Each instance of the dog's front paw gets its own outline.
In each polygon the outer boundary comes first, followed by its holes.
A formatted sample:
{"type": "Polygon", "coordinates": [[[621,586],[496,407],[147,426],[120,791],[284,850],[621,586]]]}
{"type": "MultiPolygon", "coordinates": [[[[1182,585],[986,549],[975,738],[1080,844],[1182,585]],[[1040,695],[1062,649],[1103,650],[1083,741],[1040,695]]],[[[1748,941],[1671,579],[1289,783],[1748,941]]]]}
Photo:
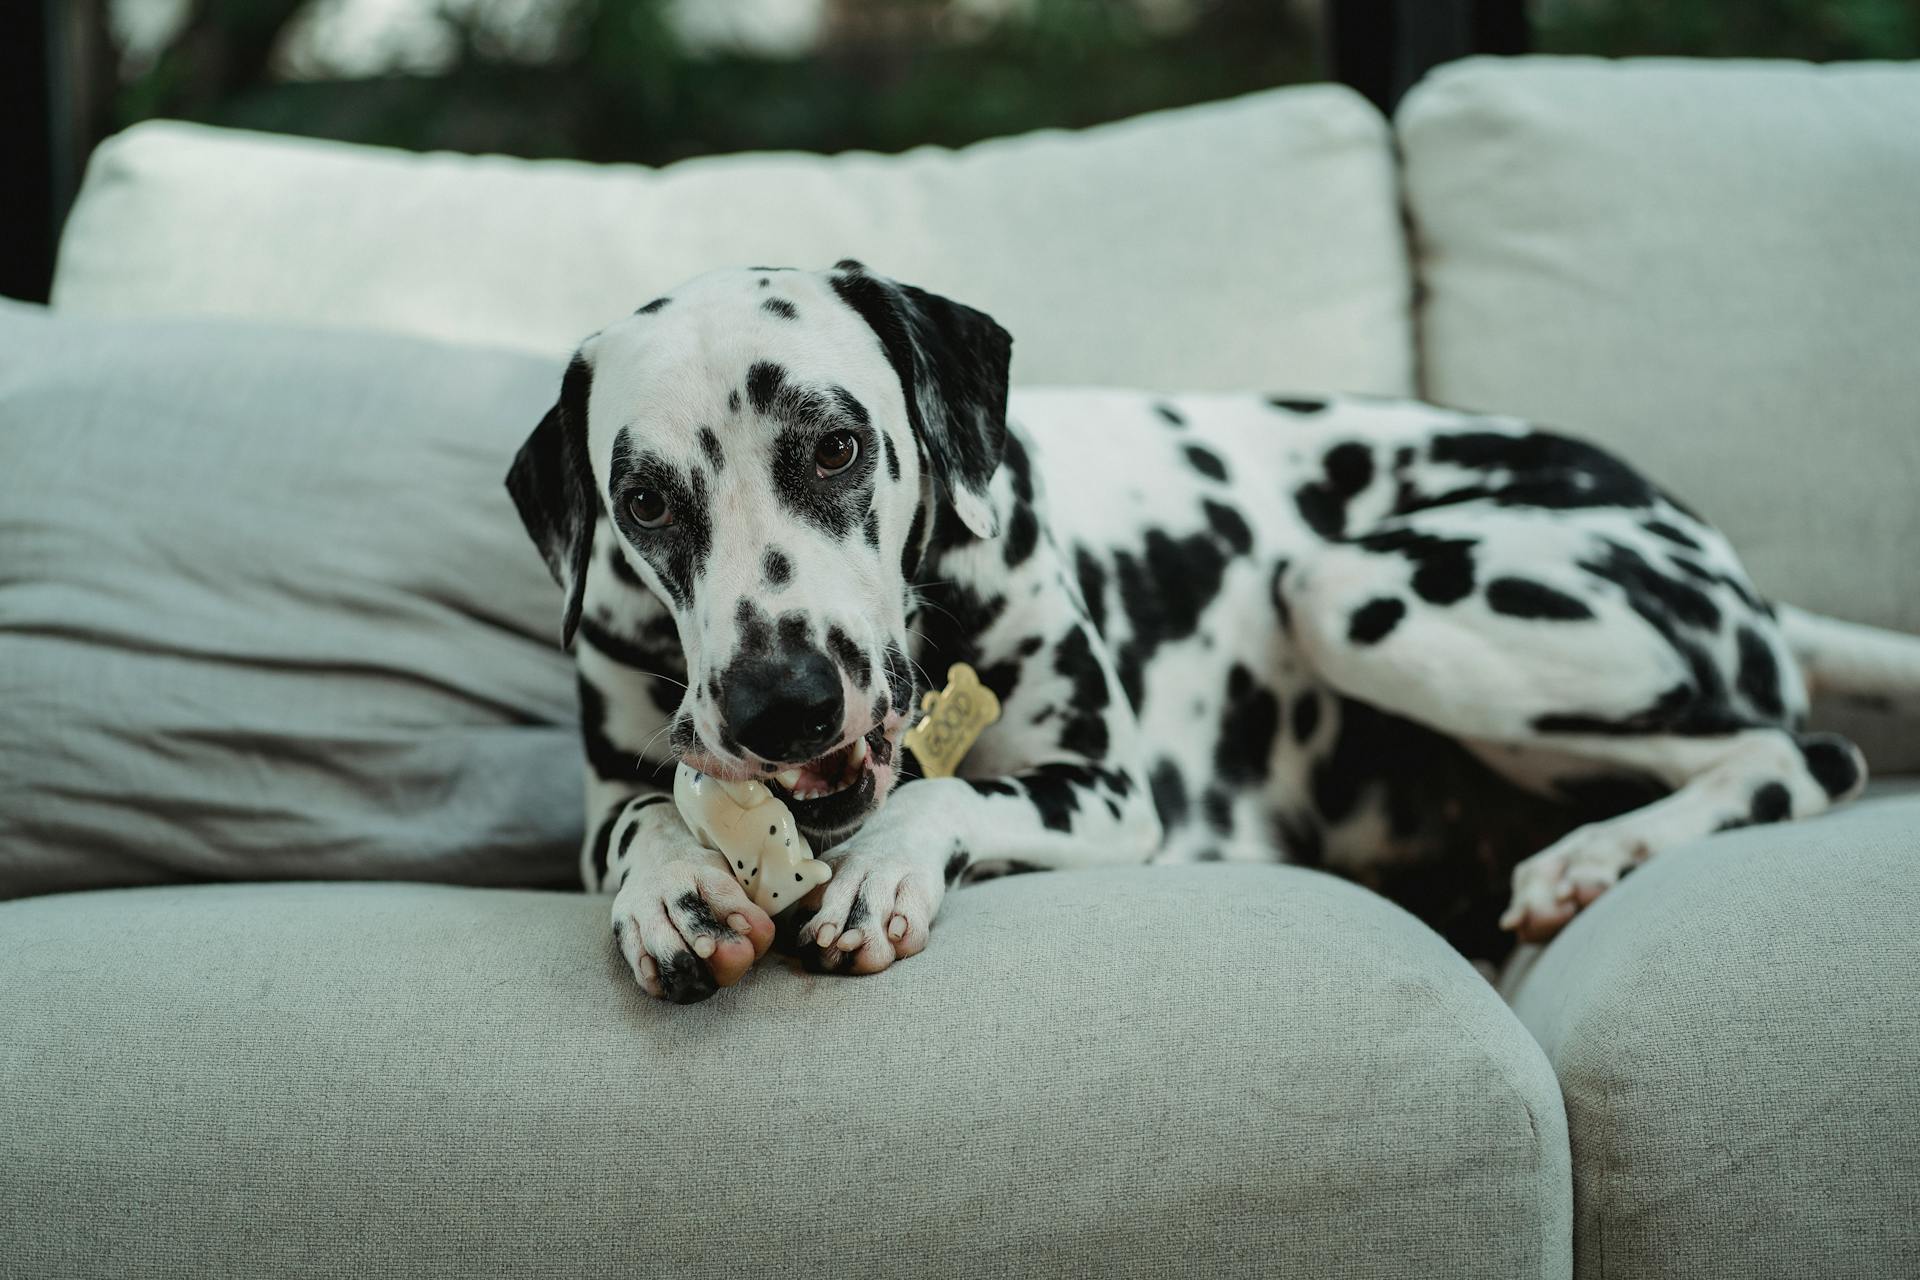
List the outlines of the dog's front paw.
{"type": "Polygon", "coordinates": [[[677,1003],[692,1003],[709,997],[720,987],[736,984],[773,942],[774,923],[727,872],[700,862],[681,860],[633,870],[614,899],[612,916],[614,941],[643,989],[651,996],[677,1003]]]}
{"type": "Polygon", "coordinates": [[[855,851],[838,861],[832,879],[795,910],[802,915],[818,899],[815,913],[800,926],[795,937],[797,953],[809,970],[872,975],[924,949],[945,888],[942,875],[907,857],[855,851]]]}

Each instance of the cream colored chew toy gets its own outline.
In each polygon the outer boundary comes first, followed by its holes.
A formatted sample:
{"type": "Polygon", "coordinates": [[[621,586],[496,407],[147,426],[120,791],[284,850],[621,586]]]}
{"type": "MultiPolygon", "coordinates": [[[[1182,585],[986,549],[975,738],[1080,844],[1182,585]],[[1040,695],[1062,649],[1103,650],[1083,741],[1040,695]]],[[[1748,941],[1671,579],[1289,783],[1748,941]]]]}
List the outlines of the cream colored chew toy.
{"type": "Polygon", "coordinates": [[[686,826],[700,843],[725,855],[729,869],[758,906],[775,916],[832,876],[831,866],[813,858],[809,843],[797,829],[786,807],[761,781],[730,782],[699,773],[682,762],[676,770],[673,800],[686,826]]]}

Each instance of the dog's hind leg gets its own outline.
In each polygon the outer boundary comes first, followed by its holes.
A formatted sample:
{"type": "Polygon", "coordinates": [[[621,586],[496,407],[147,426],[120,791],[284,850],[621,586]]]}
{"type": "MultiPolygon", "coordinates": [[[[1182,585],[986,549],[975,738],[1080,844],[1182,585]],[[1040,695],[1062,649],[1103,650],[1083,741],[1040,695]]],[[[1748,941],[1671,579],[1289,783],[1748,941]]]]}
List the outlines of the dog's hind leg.
{"type": "Polygon", "coordinates": [[[1310,666],[1334,689],[1462,740],[1492,767],[1522,784],[1574,804],[1601,774],[1627,778],[1672,793],[1639,809],[1584,826],[1514,868],[1514,900],[1502,922],[1528,939],[1548,937],[1630,867],[1659,850],[1731,825],[1809,816],[1858,793],[1866,775],[1858,752],[1842,738],[1798,733],[1806,689],[1770,611],[1756,599],[1717,534],[1696,526],[1685,558],[1699,571],[1677,569],[1670,536],[1647,532],[1644,513],[1615,509],[1568,511],[1465,502],[1395,518],[1297,559],[1275,584],[1290,633],[1310,666]]]}

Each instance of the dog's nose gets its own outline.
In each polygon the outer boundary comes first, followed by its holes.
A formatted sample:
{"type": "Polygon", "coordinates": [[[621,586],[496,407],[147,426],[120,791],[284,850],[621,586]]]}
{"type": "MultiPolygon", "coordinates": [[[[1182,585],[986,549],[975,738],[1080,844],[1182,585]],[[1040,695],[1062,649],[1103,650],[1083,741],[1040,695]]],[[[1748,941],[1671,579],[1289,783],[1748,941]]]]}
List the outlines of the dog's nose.
{"type": "Polygon", "coordinates": [[[726,681],[723,709],[732,736],[742,745],[769,762],[798,763],[815,758],[831,748],[838,739],[844,716],[842,681],[837,667],[821,652],[809,649],[775,659],[744,660],[735,664],[726,681]]]}

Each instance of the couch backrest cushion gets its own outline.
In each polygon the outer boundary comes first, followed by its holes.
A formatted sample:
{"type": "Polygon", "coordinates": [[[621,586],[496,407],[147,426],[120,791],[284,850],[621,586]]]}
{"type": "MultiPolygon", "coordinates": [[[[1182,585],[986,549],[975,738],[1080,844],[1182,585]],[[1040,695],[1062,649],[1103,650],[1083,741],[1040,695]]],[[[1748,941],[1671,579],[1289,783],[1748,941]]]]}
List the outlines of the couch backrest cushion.
{"type": "Polygon", "coordinates": [[[67,311],[122,315],[186,312],[363,326],[557,352],[691,275],[721,265],[825,266],[844,257],[989,311],[1015,335],[1015,381],[1207,388],[1411,389],[1409,288],[1389,132],[1378,112],[1348,89],[1323,85],[1283,89],[1071,133],[1048,131],[952,151],[924,147],[899,156],[763,154],[693,160],[659,169],[393,151],[168,123],[140,124],[99,147],[61,246],[54,305],[67,311]]]}
{"type": "Polygon", "coordinates": [[[1727,531],[1766,593],[1856,620],[1920,632],[1920,74],[1920,66],[1545,59],[1470,60],[1440,69],[1409,94],[1397,117],[1424,301],[1418,314],[1425,393],[1445,403],[1521,413],[1612,444],[1727,531]]]}
{"type": "Polygon", "coordinates": [[[559,360],[388,337],[207,321],[139,322],[51,317],[39,309],[0,303],[0,896],[186,879],[405,878],[484,884],[573,884],[582,819],[572,663],[557,647],[558,592],[522,531],[502,482],[508,459],[557,392],[559,360]]]}

